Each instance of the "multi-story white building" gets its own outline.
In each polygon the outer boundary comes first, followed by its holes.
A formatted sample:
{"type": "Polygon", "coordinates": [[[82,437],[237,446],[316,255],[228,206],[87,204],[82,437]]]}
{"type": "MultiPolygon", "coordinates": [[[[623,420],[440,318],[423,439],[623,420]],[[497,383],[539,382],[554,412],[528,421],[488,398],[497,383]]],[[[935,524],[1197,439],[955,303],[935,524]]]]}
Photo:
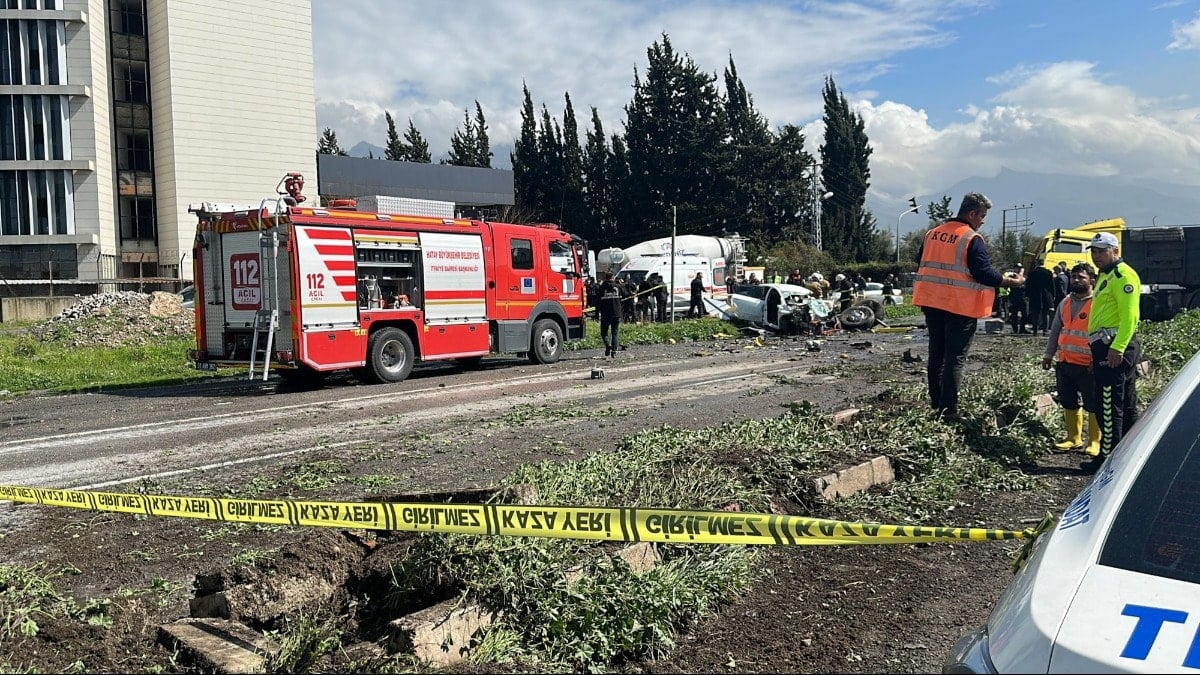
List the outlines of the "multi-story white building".
{"type": "Polygon", "coordinates": [[[303,173],[316,193],[316,129],[310,0],[0,0],[0,281],[45,279],[95,281],[157,277],[190,279],[195,220],[187,205],[206,201],[258,205],[289,171],[303,173]]]}

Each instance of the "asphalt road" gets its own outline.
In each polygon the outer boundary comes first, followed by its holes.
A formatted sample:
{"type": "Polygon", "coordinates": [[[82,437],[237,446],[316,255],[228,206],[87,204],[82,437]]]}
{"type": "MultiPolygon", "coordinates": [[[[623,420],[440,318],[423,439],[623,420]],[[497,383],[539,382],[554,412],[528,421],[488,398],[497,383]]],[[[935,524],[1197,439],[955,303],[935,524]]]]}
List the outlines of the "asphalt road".
{"type": "MultiPolygon", "coordinates": [[[[541,367],[513,358],[488,358],[475,370],[440,364],[419,365],[407,382],[389,385],[361,385],[347,376],[333,376],[323,387],[307,390],[291,388],[274,378],[268,381],[229,378],[176,386],[57,396],[20,397],[0,403],[0,485],[94,489],[218,468],[283,460],[315,448],[368,443],[379,439],[381,420],[392,430],[441,432],[505,414],[519,406],[611,406],[640,410],[640,414],[616,424],[626,433],[661,424],[704,426],[720,420],[777,415],[786,404],[806,398],[831,411],[862,395],[861,383],[841,385],[835,375],[810,373],[814,367],[885,357],[891,363],[911,344],[911,336],[848,333],[824,339],[819,352],[808,351],[804,340],[769,338],[759,344],[748,338],[701,343],[629,347],[615,362],[601,359],[598,351],[568,352],[560,363],[541,367]],[[605,371],[602,380],[591,377],[596,366],[605,371]]],[[[608,428],[606,437],[622,430],[608,428]]]]}

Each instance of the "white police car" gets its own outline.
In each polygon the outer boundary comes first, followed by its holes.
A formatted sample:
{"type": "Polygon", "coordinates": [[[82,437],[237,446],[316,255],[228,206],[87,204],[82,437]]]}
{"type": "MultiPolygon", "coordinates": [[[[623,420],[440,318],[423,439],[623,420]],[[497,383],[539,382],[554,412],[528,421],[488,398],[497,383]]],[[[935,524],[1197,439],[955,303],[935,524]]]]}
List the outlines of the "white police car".
{"type": "Polygon", "coordinates": [[[1050,672],[1200,672],[1200,379],[1200,353],[1186,364],[1094,477],[1093,482],[1074,499],[1052,531],[1042,535],[1026,563],[1002,595],[985,626],[959,639],[945,661],[943,673],[1050,672]]]}

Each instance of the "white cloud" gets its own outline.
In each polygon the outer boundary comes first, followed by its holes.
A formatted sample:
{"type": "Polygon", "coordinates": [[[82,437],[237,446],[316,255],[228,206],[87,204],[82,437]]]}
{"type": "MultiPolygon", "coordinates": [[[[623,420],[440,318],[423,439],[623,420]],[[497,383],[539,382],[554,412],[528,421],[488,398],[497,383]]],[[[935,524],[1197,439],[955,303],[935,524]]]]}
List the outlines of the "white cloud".
{"type": "Polygon", "coordinates": [[[545,104],[553,116],[561,118],[565,93],[570,93],[582,130],[590,118],[590,107],[597,107],[607,133],[620,132],[636,71],[645,76],[647,48],[667,33],[677,51],[688,54],[700,67],[720,76],[731,55],[758,108],[774,124],[803,123],[821,115],[820,87],[825,75],[833,73],[842,87],[864,84],[888,69],[887,57],[901,50],[942,45],[953,38],[930,27],[937,2],[899,3],[902,8],[815,4],[801,8],[770,3],[699,3],[666,5],[625,0],[560,3],[512,0],[503,4],[473,0],[451,3],[338,2],[314,0],[314,50],[319,127],[333,127],[343,148],[365,140],[382,146],[385,133],[384,110],[391,112],[401,127],[411,115],[436,157],[445,152],[466,108],[474,112],[475,99],[482,105],[493,142],[510,142],[519,132],[523,81],[529,88],[535,107],[545,104]]]}
{"type": "Polygon", "coordinates": [[[1200,49],[1200,13],[1190,21],[1182,24],[1173,22],[1172,27],[1172,42],[1166,47],[1170,51],[1196,50],[1200,49]]]}
{"type": "Polygon", "coordinates": [[[1096,75],[1094,63],[1066,62],[1009,71],[993,79],[1009,86],[984,108],[972,106],[963,109],[964,120],[938,129],[931,126],[925,114],[900,103],[863,101],[856,103],[875,151],[872,157],[873,185],[880,195],[893,200],[910,193],[927,194],[972,175],[994,176],[1003,168],[1026,172],[1094,176],[1126,175],[1185,184],[1198,184],[1195,168],[1200,160],[1200,108],[1169,108],[1160,101],[1141,99],[1126,87],[1106,83],[1096,75]]]}
{"type": "MultiPolygon", "coordinates": [[[[812,148],[820,143],[823,81],[830,74],[864,118],[872,145],[872,190],[876,197],[901,203],[911,194],[930,194],[969,176],[996,176],[1004,167],[1018,171],[1156,179],[1187,185],[1200,185],[1200,110],[1186,94],[1170,100],[1144,98],[1130,86],[1114,83],[1098,63],[1071,61],[1010,67],[1002,54],[977,55],[977,69],[997,69],[986,81],[998,93],[988,100],[958,100],[959,115],[950,122],[934,124],[926,111],[878,93],[898,55],[955,44],[958,36],[942,28],[952,14],[990,5],[984,0],[890,0],[850,3],[697,0],[693,2],[646,3],[635,0],[582,0],[578,2],[462,0],[456,3],[313,0],[318,126],[334,128],[344,149],[362,141],[385,144],[384,111],[391,112],[402,131],[410,118],[429,142],[435,162],[446,153],[451,136],[478,99],[486,115],[492,147],[509,147],[519,132],[523,82],[527,85],[538,113],[544,103],[553,118],[561,119],[565,91],[571,94],[582,139],[590,125],[590,107],[597,106],[607,134],[620,133],[636,70],[644,77],[647,47],[668,33],[675,48],[718,77],[732,57],[756,105],[774,127],[790,123],[804,126],[812,148]]],[[[1200,14],[1195,21],[1175,28],[1172,50],[1193,49],[1200,45],[1200,14]]],[[[953,96],[954,87],[946,82],[939,97],[953,96]]]]}

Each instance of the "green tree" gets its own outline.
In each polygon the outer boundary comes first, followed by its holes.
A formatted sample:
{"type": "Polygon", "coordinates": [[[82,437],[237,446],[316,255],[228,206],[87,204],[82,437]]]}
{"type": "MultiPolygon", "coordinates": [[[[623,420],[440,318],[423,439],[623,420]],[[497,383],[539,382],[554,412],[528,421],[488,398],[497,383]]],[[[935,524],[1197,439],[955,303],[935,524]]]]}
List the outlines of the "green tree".
{"type": "Polygon", "coordinates": [[[588,227],[589,219],[585,216],[583,170],[583,157],[575,114],[569,93],[566,93],[562,132],[562,175],[560,181],[563,195],[560,215],[557,221],[567,229],[585,238],[594,236],[588,227]]]}
{"type": "Polygon", "coordinates": [[[337,140],[336,134],[331,128],[326,127],[323,131],[317,150],[317,154],[328,154],[333,155],[346,156],[347,152],[341,149],[337,140]]]}
{"type": "Polygon", "coordinates": [[[464,110],[464,123],[463,127],[456,129],[451,138],[451,147],[447,158],[441,163],[459,166],[475,166],[474,161],[477,149],[474,123],[471,118],[468,110],[464,110]]]}
{"type": "Polygon", "coordinates": [[[521,113],[521,131],[515,142],[510,158],[514,175],[514,198],[516,206],[525,211],[534,214],[538,220],[545,219],[545,173],[541,154],[538,145],[538,127],[531,95],[527,86],[523,85],[524,98],[521,113]]]}
{"type": "Polygon", "coordinates": [[[824,188],[834,193],[822,210],[822,231],[823,247],[840,260],[851,262],[865,262],[869,260],[871,243],[874,239],[875,218],[865,207],[866,194],[870,184],[869,158],[872,153],[861,117],[852,110],[844,95],[839,92],[832,78],[827,76],[823,90],[825,134],[820,150],[822,157],[821,175],[824,188]]]}
{"type": "Polygon", "coordinates": [[[385,117],[387,125],[387,134],[384,157],[386,160],[395,161],[404,161],[408,159],[408,149],[401,140],[393,118],[390,113],[385,111],[385,117]]]}
{"type": "Polygon", "coordinates": [[[764,118],[754,107],[753,100],[737,73],[736,66],[731,55],[724,73],[725,95],[723,99],[724,118],[728,127],[728,143],[724,146],[716,178],[718,182],[717,195],[725,198],[712,204],[714,217],[724,231],[737,233],[759,240],[765,245],[786,237],[784,229],[795,231],[794,215],[803,201],[803,185],[797,182],[799,170],[792,160],[791,150],[797,147],[803,156],[803,136],[795,126],[782,132],[778,138],[772,135],[764,118]],[[794,192],[798,185],[802,194],[794,192]]]}
{"type": "Polygon", "coordinates": [[[557,221],[561,218],[564,192],[563,177],[563,151],[562,132],[557,120],[552,119],[546,106],[543,103],[538,139],[538,152],[541,160],[544,197],[542,207],[546,220],[557,221]]]}
{"type": "Polygon", "coordinates": [[[611,137],[612,156],[608,174],[610,180],[609,203],[608,211],[612,219],[607,232],[609,245],[623,239],[632,239],[628,234],[632,228],[631,223],[635,222],[635,213],[638,208],[633,198],[632,184],[634,183],[631,172],[627,148],[623,136],[615,134],[611,137]]]}
{"type": "Polygon", "coordinates": [[[464,110],[464,126],[456,130],[451,139],[451,148],[446,159],[442,163],[452,165],[472,167],[490,168],[492,154],[487,133],[487,125],[479,102],[475,100],[476,114],[473,121],[468,110],[464,110]]]}
{"type": "Polygon", "coordinates": [[[474,163],[472,166],[483,168],[490,168],[493,154],[490,148],[490,140],[487,132],[488,128],[481,106],[477,100],[475,101],[476,113],[474,129],[475,133],[474,139],[475,143],[474,158],[474,163]]]}
{"type": "Polygon", "coordinates": [[[626,138],[631,176],[630,194],[637,208],[631,232],[644,236],[665,232],[672,222],[672,205],[678,208],[678,233],[715,234],[723,228],[713,220],[714,205],[719,203],[721,155],[725,151],[727,130],[722,103],[715,86],[715,76],[702,72],[692,59],[675,52],[666,33],[648,49],[648,65],[644,84],[635,74],[633,99],[626,107],[626,138]]]}
{"type": "Polygon", "coordinates": [[[939,202],[929,202],[926,208],[926,212],[930,226],[935,227],[940,225],[951,218],[955,215],[951,208],[951,197],[944,195],[939,202]]]}
{"type": "Polygon", "coordinates": [[[405,144],[407,152],[406,161],[418,163],[431,163],[431,156],[428,143],[420,132],[416,128],[410,118],[404,137],[405,144]]]}
{"type": "Polygon", "coordinates": [[[614,178],[611,174],[613,161],[611,152],[608,147],[602,123],[596,107],[591,107],[592,120],[591,129],[586,133],[587,141],[583,155],[583,201],[586,225],[581,230],[580,236],[590,240],[610,236],[614,233],[611,197],[614,178]]]}

